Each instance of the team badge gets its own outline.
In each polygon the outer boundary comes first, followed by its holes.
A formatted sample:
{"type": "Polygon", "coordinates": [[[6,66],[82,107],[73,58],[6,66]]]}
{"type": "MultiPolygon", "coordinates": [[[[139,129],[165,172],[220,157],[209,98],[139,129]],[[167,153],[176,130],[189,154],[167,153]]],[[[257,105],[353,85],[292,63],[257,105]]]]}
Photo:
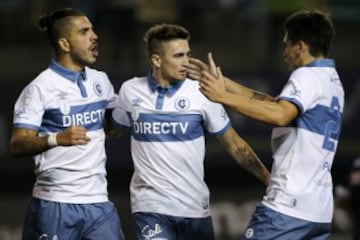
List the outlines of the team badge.
{"type": "Polygon", "coordinates": [[[70,112],[71,108],[70,104],[67,100],[63,99],[65,100],[59,100],[59,104],[60,112],[64,115],[68,115],[70,112]]]}
{"type": "Polygon", "coordinates": [[[140,106],[134,105],[133,104],[132,109],[131,116],[133,121],[137,121],[140,115],[140,106]]]}
{"type": "Polygon", "coordinates": [[[142,101],[141,99],[137,98],[136,99],[132,99],[131,102],[132,107],[131,116],[133,121],[137,121],[140,115],[140,104],[142,101]]]}
{"type": "Polygon", "coordinates": [[[99,82],[95,82],[93,85],[93,88],[96,95],[101,96],[103,92],[101,85],[99,82]]]}
{"type": "Polygon", "coordinates": [[[185,98],[186,97],[181,97],[177,99],[176,98],[175,104],[175,108],[180,111],[185,111],[189,109],[190,105],[190,103],[189,99],[185,98]]]}

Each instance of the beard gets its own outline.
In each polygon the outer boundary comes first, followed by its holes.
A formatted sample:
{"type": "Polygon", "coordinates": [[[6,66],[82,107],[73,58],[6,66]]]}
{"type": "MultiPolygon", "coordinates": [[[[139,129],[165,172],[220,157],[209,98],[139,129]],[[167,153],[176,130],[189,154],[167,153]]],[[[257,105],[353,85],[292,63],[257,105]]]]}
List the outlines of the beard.
{"type": "Polygon", "coordinates": [[[76,51],[71,52],[71,56],[74,62],[81,66],[85,66],[90,65],[96,62],[96,57],[94,56],[89,56],[87,55],[89,54],[84,51],[78,51],[74,50],[76,51]]]}

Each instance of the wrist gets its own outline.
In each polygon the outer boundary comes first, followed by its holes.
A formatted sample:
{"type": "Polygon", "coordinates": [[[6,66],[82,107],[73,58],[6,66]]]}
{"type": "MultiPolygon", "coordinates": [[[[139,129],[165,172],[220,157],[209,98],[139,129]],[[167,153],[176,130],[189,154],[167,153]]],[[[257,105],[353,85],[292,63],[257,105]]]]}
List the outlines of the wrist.
{"type": "Polygon", "coordinates": [[[47,138],[47,142],[49,147],[53,147],[58,146],[57,138],[57,134],[59,133],[50,133],[47,138]]]}

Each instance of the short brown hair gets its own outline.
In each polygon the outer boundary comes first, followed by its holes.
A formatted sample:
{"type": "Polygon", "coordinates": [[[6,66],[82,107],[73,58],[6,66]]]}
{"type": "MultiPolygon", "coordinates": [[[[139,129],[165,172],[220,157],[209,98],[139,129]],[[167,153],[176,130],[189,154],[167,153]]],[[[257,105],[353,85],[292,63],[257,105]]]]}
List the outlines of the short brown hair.
{"type": "Polygon", "coordinates": [[[144,37],[144,41],[146,45],[148,54],[150,56],[153,54],[159,54],[161,50],[161,42],[164,42],[179,39],[190,40],[190,34],[188,30],[181,26],[180,25],[170,24],[162,23],[164,24],[157,24],[149,28],[149,30],[145,33],[144,37]]]}

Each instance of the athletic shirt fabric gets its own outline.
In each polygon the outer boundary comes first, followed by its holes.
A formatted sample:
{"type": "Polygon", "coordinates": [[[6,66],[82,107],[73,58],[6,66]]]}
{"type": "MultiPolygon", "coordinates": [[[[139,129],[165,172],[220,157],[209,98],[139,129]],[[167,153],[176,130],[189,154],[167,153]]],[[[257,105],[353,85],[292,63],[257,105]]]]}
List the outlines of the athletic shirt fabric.
{"type": "Polygon", "coordinates": [[[267,190],[267,194],[264,198],[263,204],[281,213],[309,221],[318,222],[331,222],[333,214],[333,196],[331,170],[339,138],[344,104],[344,91],[335,66],[335,62],[331,59],[320,59],[297,69],[293,72],[278,98],[294,103],[299,110],[300,114],[289,126],[273,128],[272,136],[273,162],[271,180],[267,190]]]}
{"type": "Polygon", "coordinates": [[[113,113],[113,117],[116,123],[131,129],[131,151],[135,168],[130,187],[132,212],[152,212],[181,217],[206,217],[210,215],[209,208],[209,191],[204,179],[204,171],[205,141],[204,136],[206,132],[216,135],[225,133],[230,127],[229,119],[222,105],[209,101],[199,90],[198,82],[188,79],[183,80],[171,85],[166,89],[157,85],[150,75],[146,77],[136,77],[124,82],[120,90],[117,105],[113,113]]]}
{"type": "Polygon", "coordinates": [[[38,131],[38,135],[42,136],[65,130],[68,127],[76,125],[86,127],[87,135],[91,140],[85,145],[65,146],[57,146],[39,154],[34,157],[36,181],[33,190],[33,197],[47,200],[68,203],[94,203],[108,201],[106,173],[105,165],[106,161],[105,144],[105,136],[103,128],[105,108],[114,108],[116,101],[116,96],[113,87],[105,73],[86,67],[84,71],[79,73],[64,68],[53,60],[47,69],[42,72],[29,84],[25,87],[15,104],[13,124],[15,128],[23,128],[38,131]]]}

